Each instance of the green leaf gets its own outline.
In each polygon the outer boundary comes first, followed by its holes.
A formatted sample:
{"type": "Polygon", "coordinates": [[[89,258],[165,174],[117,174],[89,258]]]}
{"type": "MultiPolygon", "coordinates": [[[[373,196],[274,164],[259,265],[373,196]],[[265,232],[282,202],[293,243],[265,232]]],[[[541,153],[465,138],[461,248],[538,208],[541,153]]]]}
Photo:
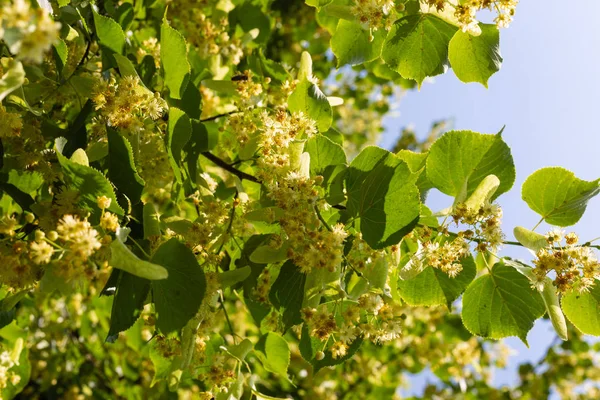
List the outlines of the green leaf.
{"type": "Polygon", "coordinates": [[[182,153],[182,151],[190,139],[192,134],[192,127],[190,119],[183,111],[172,106],[169,111],[169,115],[167,139],[167,145],[170,163],[178,182],[183,182],[182,173],[180,168],[182,153]]]}
{"type": "Polygon", "coordinates": [[[307,52],[303,52],[302,59],[298,76],[299,82],[294,90],[288,98],[288,109],[292,112],[302,112],[315,121],[320,132],[325,132],[330,128],[333,118],[332,109],[327,98],[321,91],[316,84],[310,81],[312,73],[312,62],[310,56],[307,52]]]}
{"type": "Polygon", "coordinates": [[[108,176],[121,193],[125,194],[131,202],[134,205],[140,202],[145,183],[136,170],[132,149],[128,140],[113,129],[109,127],[107,129],[109,152],[108,176]]]}
{"type": "Polygon", "coordinates": [[[98,14],[92,6],[93,18],[97,37],[102,50],[103,66],[103,70],[106,70],[116,65],[114,58],[110,56],[112,53],[122,54],[124,50],[126,42],[126,37],[120,25],[112,19],[98,14]]]}
{"type": "Polygon", "coordinates": [[[251,273],[251,269],[248,265],[243,267],[232,270],[219,273],[218,277],[220,284],[223,289],[234,285],[243,281],[249,277],[251,273]]]}
{"type": "Polygon", "coordinates": [[[282,314],[282,320],[284,324],[285,331],[293,325],[301,324],[302,320],[300,311],[302,307],[304,296],[304,289],[306,281],[306,275],[302,273],[298,267],[288,260],[281,268],[278,277],[272,285],[269,294],[269,299],[275,308],[279,309],[282,314]]]}
{"type": "Polygon", "coordinates": [[[22,64],[20,61],[10,60],[7,64],[2,66],[5,72],[2,76],[0,80],[0,103],[11,93],[15,90],[22,86],[25,80],[25,72],[22,64]]]}
{"type": "Polygon", "coordinates": [[[118,228],[115,240],[111,244],[111,258],[110,265],[117,268],[139,277],[151,280],[160,280],[167,279],[168,275],[167,269],[159,265],[145,261],[140,259],[124,244],[129,233],[129,228],[118,228]]]}
{"type": "Polygon", "coordinates": [[[257,247],[250,255],[249,258],[253,263],[262,264],[270,264],[286,260],[289,257],[287,256],[289,244],[286,242],[279,248],[274,248],[268,244],[257,247]]]}
{"type": "Polygon", "coordinates": [[[261,337],[255,346],[255,352],[266,370],[287,377],[287,371],[290,361],[290,351],[287,341],[279,335],[273,332],[269,332],[261,337]]]}
{"type": "Polygon", "coordinates": [[[268,15],[267,15],[262,11],[260,6],[252,4],[252,1],[245,1],[234,9],[229,13],[230,25],[234,27],[237,23],[242,28],[244,32],[249,32],[255,29],[258,29],[258,34],[254,40],[257,43],[265,43],[269,37],[271,29],[271,21],[268,15]]]}
{"type": "Polygon", "coordinates": [[[319,8],[324,6],[332,2],[334,0],[305,0],[305,3],[310,6],[319,8]]]}
{"type": "Polygon", "coordinates": [[[326,167],[335,165],[346,164],[346,156],[342,147],[325,136],[321,135],[316,135],[307,141],[304,150],[310,154],[310,172],[311,176],[319,175],[323,175],[324,171],[326,167]]]}
{"type": "Polygon", "coordinates": [[[557,290],[552,281],[549,277],[545,277],[541,285],[538,278],[534,273],[531,267],[517,260],[513,260],[507,257],[504,257],[503,261],[505,265],[513,267],[519,272],[530,280],[541,294],[546,310],[553,326],[559,337],[563,340],[568,340],[568,331],[565,317],[560,306],[557,290]]]}
{"type": "Polygon", "coordinates": [[[110,323],[110,327],[106,341],[112,344],[118,337],[119,333],[127,330],[135,323],[141,314],[145,301],[150,289],[150,282],[147,280],[124,271],[120,271],[113,300],[110,323]]]}
{"type": "Polygon", "coordinates": [[[60,77],[62,77],[63,71],[67,63],[68,55],[68,49],[66,44],[63,40],[59,38],[53,46],[53,53],[55,61],[57,71],[60,77]]]}
{"type": "Polygon", "coordinates": [[[355,65],[374,60],[380,57],[381,52],[385,36],[384,34],[385,30],[374,31],[372,41],[370,31],[363,28],[358,22],[341,19],[338,23],[337,28],[331,39],[331,49],[337,59],[337,69],[346,64],[355,65]]]}
{"type": "Polygon", "coordinates": [[[550,278],[546,277],[544,281],[544,284],[542,292],[542,296],[546,310],[550,318],[552,324],[559,337],[564,341],[568,340],[568,331],[566,321],[560,305],[557,290],[550,278]]]}
{"type": "Polygon", "coordinates": [[[600,179],[589,181],[582,180],[576,177],[573,172],[560,167],[547,167],[536,171],[525,180],[522,189],[522,198],[532,210],[541,215],[548,224],[559,226],[569,226],[577,223],[585,211],[588,201],[600,192],[600,179]]]}
{"type": "Polygon", "coordinates": [[[87,156],[87,154],[82,148],[75,150],[75,152],[71,155],[70,160],[75,163],[81,165],[85,166],[89,166],[89,160],[87,156]]]}
{"type": "Polygon", "coordinates": [[[527,345],[527,340],[526,336],[533,326],[535,320],[541,317],[545,312],[544,302],[539,292],[531,288],[531,283],[527,278],[514,268],[499,262],[493,266],[489,273],[480,277],[471,283],[464,293],[462,315],[464,326],[473,334],[487,338],[498,339],[510,336],[517,336],[527,345]]]}
{"type": "Polygon", "coordinates": [[[476,276],[476,267],[472,256],[468,256],[461,261],[463,269],[457,276],[453,278],[439,269],[430,266],[425,268],[422,272],[410,279],[404,280],[398,280],[398,290],[403,300],[408,304],[412,306],[423,306],[446,305],[450,308],[453,301],[461,295],[476,276]]]}
{"type": "Polygon", "coordinates": [[[541,234],[531,231],[523,227],[516,226],[513,231],[515,237],[520,244],[529,249],[537,253],[541,249],[549,245],[545,236],[541,234]]]}
{"type": "Polygon", "coordinates": [[[203,300],[206,288],[206,283],[203,270],[199,265],[192,251],[176,239],[172,238],[158,248],[151,260],[154,264],[163,265],[168,271],[169,275],[167,279],[155,281],[151,283],[157,318],[156,326],[165,334],[179,330],[196,314],[203,300]]]}
{"type": "Polygon", "coordinates": [[[154,236],[161,236],[160,223],[160,217],[158,211],[153,203],[146,203],[143,207],[143,225],[144,239],[148,239],[154,236]]]}
{"type": "Polygon", "coordinates": [[[563,312],[572,324],[583,333],[596,336],[600,336],[600,280],[595,280],[594,286],[587,292],[580,293],[574,290],[563,296],[561,303],[563,312]]]}
{"type": "Polygon", "coordinates": [[[105,196],[111,199],[111,204],[108,210],[118,215],[124,215],[123,209],[118,205],[114,191],[109,181],[105,178],[103,174],[91,167],[78,164],[68,159],[61,154],[57,152],[57,156],[63,172],[68,187],[79,192],[80,200],[79,205],[92,213],[95,218],[99,219],[101,211],[97,204],[97,198],[101,196],[105,196]]]}
{"type": "Polygon", "coordinates": [[[170,97],[176,99],[182,99],[189,81],[191,70],[187,55],[187,46],[184,37],[177,31],[168,25],[166,19],[161,26],[161,42],[160,53],[162,65],[164,70],[165,84],[169,90],[170,97]]]}
{"type": "Polygon", "coordinates": [[[448,45],[457,28],[437,17],[430,14],[413,14],[405,17],[395,22],[387,37],[382,49],[382,58],[392,69],[396,71],[405,79],[415,79],[420,87],[425,78],[436,75],[444,71],[444,67],[448,57],[448,45]]]}
{"type": "Polygon", "coordinates": [[[466,32],[459,30],[455,33],[449,44],[449,60],[452,68],[459,79],[463,82],[479,82],[487,88],[489,78],[500,69],[503,60],[500,54],[499,41],[499,30],[495,24],[480,24],[482,32],[479,36],[474,36],[466,32]]]}
{"type": "Polygon", "coordinates": [[[494,199],[511,189],[515,179],[515,171],[514,162],[509,148],[503,140],[500,134],[491,135],[477,133],[469,131],[452,131],[445,134],[432,145],[426,164],[427,177],[435,187],[445,194],[452,196],[459,196],[466,186],[466,197],[470,196],[484,179],[489,175],[494,175],[500,180],[500,184],[492,197],[494,199]]]}
{"type": "Polygon", "coordinates": [[[365,241],[374,249],[380,249],[400,242],[403,237],[412,230],[418,221],[420,210],[420,200],[419,191],[415,184],[416,176],[412,174],[407,164],[391,153],[375,147],[366,147],[350,165],[347,175],[346,186],[348,194],[348,211],[352,214],[358,215],[361,219],[360,226],[365,241]]]}
{"type": "Polygon", "coordinates": [[[140,78],[132,62],[126,57],[120,54],[113,54],[119,70],[121,77],[135,77],[140,78]]]}

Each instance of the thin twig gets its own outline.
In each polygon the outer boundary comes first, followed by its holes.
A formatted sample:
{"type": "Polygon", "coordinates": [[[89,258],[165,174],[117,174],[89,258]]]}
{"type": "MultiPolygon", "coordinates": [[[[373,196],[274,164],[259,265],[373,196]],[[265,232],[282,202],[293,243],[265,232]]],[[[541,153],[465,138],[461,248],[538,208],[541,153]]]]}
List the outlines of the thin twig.
{"type": "Polygon", "coordinates": [[[237,110],[213,116],[203,119],[200,120],[200,122],[206,122],[215,120],[219,118],[231,115],[240,112],[237,110]]]}
{"type": "Polygon", "coordinates": [[[201,152],[201,155],[208,159],[216,165],[226,170],[235,175],[241,179],[244,179],[253,182],[257,183],[261,183],[259,179],[254,176],[244,172],[232,166],[223,160],[218,157],[207,151],[208,152],[201,152]]]}

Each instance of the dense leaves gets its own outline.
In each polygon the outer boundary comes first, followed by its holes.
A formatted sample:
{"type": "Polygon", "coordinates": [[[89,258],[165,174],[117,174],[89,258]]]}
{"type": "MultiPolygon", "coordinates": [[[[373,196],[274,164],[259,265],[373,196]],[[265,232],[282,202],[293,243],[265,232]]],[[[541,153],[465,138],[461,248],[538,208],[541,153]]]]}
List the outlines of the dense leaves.
{"type": "MultiPolygon", "coordinates": [[[[459,81],[493,85],[491,77],[501,69],[500,30],[513,20],[516,1],[471,2],[318,0],[142,1],[18,0],[0,7],[0,396],[6,398],[211,398],[219,400],[297,398],[391,398],[411,375],[430,370],[440,380],[437,388],[429,387],[422,397],[546,398],[552,384],[568,399],[574,386],[596,377],[592,347],[580,334],[600,335],[600,268],[595,241],[555,228],[546,233],[517,226],[511,239],[501,228],[503,211],[497,199],[512,188],[517,174],[509,145],[515,136],[448,130],[445,120],[435,123],[426,139],[405,127],[389,150],[376,146],[400,95],[408,95],[451,67],[459,81]],[[494,369],[505,365],[508,351],[490,341],[516,335],[527,344],[527,334],[545,313],[563,344],[549,351],[544,366],[521,365],[521,387],[495,389],[488,378],[494,369]],[[502,256],[505,246],[519,246],[529,261],[516,261],[502,256]],[[443,204],[427,200],[432,188],[452,197],[443,204]],[[494,24],[479,22],[483,5],[490,7],[494,24]]],[[[588,204],[600,191],[599,180],[585,181],[558,166],[535,171],[523,184],[522,199],[549,224],[566,228],[580,221],[588,204]]]]}

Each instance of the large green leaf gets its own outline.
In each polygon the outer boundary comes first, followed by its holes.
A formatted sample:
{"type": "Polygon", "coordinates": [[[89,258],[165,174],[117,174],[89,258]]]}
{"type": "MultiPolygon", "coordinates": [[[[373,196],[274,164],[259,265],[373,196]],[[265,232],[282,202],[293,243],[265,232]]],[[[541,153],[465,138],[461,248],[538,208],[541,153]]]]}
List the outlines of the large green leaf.
{"type": "Polygon", "coordinates": [[[286,261],[281,268],[278,277],[272,285],[269,295],[269,299],[275,308],[279,309],[282,314],[282,319],[285,329],[302,322],[300,311],[302,307],[304,296],[304,290],[306,279],[306,275],[301,272],[299,268],[290,261],[286,261]]]}
{"type": "Polygon", "coordinates": [[[346,156],[342,147],[325,136],[321,135],[317,135],[307,140],[304,150],[310,154],[310,172],[311,176],[318,175],[323,175],[324,171],[326,167],[335,165],[346,164],[346,156]]]}
{"type": "Polygon", "coordinates": [[[114,296],[111,314],[110,327],[106,341],[112,343],[118,338],[119,333],[129,329],[138,319],[144,306],[144,303],[150,289],[150,283],[148,280],[135,276],[124,271],[120,271],[118,275],[118,279],[114,296]]]}
{"type": "Polygon", "coordinates": [[[59,153],[57,155],[66,182],[69,188],[79,192],[80,200],[79,205],[85,209],[90,211],[95,219],[98,219],[101,211],[97,204],[97,198],[101,196],[106,196],[112,200],[108,210],[119,215],[124,215],[123,209],[118,205],[114,191],[110,183],[102,173],[91,167],[78,164],[68,159],[59,153]]]}
{"type": "Polygon", "coordinates": [[[357,21],[350,21],[341,19],[338,23],[337,28],[331,39],[331,49],[336,57],[338,68],[346,64],[355,65],[374,60],[380,57],[383,44],[385,38],[384,34],[385,30],[380,30],[373,32],[373,36],[371,39],[371,34],[369,30],[364,29],[357,21]]]}
{"type": "Polygon", "coordinates": [[[156,264],[164,266],[168,271],[168,279],[153,281],[152,286],[153,297],[157,314],[157,327],[165,334],[182,329],[197,312],[203,300],[206,288],[204,273],[191,250],[176,239],[172,238],[157,249],[151,261],[156,264]]]}
{"type": "Polygon", "coordinates": [[[413,14],[405,17],[394,23],[383,46],[382,57],[387,64],[404,78],[416,80],[419,86],[426,77],[433,76],[443,72],[448,56],[448,45],[457,28],[432,14],[413,14]]]}
{"type": "Polygon", "coordinates": [[[312,61],[308,52],[303,52],[302,57],[301,64],[298,76],[299,82],[294,90],[290,95],[288,99],[288,109],[292,112],[302,112],[315,121],[320,132],[325,132],[330,128],[333,119],[331,106],[327,98],[321,91],[316,84],[311,81],[312,77],[312,61]]]}
{"type": "Polygon", "coordinates": [[[126,40],[123,30],[117,22],[110,18],[98,14],[92,6],[94,23],[100,46],[103,51],[102,53],[103,63],[103,71],[115,66],[117,65],[111,53],[122,54],[125,48],[126,40]]]}
{"type": "Polygon", "coordinates": [[[514,268],[500,262],[495,264],[489,273],[480,277],[471,283],[463,295],[462,312],[462,317],[464,325],[470,332],[476,335],[488,338],[499,339],[510,336],[517,336],[527,345],[527,334],[533,326],[535,320],[541,317],[546,311],[542,297],[537,290],[532,289],[529,279],[514,268]]]}
{"type": "Polygon", "coordinates": [[[22,64],[20,61],[10,60],[6,66],[3,65],[5,72],[2,76],[0,80],[0,103],[12,92],[20,87],[24,83],[25,79],[25,72],[22,64]]]}
{"type": "Polygon", "coordinates": [[[414,277],[406,280],[398,280],[398,290],[403,300],[408,304],[412,306],[423,306],[446,305],[450,308],[452,302],[458,298],[465,290],[475,277],[476,273],[476,267],[472,256],[468,256],[461,261],[463,269],[457,276],[453,278],[439,269],[431,267],[427,267],[420,273],[414,277]]]}
{"type": "Polygon", "coordinates": [[[273,332],[269,332],[261,337],[255,346],[255,352],[266,370],[287,377],[287,371],[290,361],[290,352],[288,344],[286,340],[278,334],[273,332]]]}
{"type": "Polygon", "coordinates": [[[170,163],[176,178],[180,183],[182,180],[182,173],[180,167],[182,155],[182,151],[190,139],[192,134],[192,127],[190,119],[183,111],[172,106],[169,111],[169,116],[167,140],[167,145],[170,163]]]}
{"type": "Polygon", "coordinates": [[[119,134],[112,128],[107,128],[109,151],[109,169],[108,174],[111,182],[113,182],[120,192],[126,195],[133,205],[139,203],[141,198],[145,183],[136,170],[132,149],[128,140],[119,134]]]}
{"type": "Polygon", "coordinates": [[[124,244],[129,233],[129,228],[119,228],[115,239],[111,244],[111,256],[110,265],[115,268],[125,271],[135,276],[151,280],[158,280],[165,279],[169,276],[167,269],[159,265],[146,261],[140,259],[124,244]]]}
{"type": "Polygon", "coordinates": [[[412,174],[407,164],[391,153],[375,147],[366,147],[350,165],[347,175],[346,184],[348,195],[348,209],[350,213],[359,216],[361,232],[365,241],[374,249],[380,249],[397,243],[414,228],[418,220],[420,209],[420,200],[419,191],[415,185],[416,175],[412,174]]]}
{"type": "Polygon", "coordinates": [[[457,77],[464,82],[479,82],[487,88],[489,78],[500,69],[502,62],[499,45],[499,31],[495,24],[480,24],[482,32],[479,36],[474,36],[466,32],[459,30],[455,33],[449,44],[449,61],[457,77]]]}
{"type": "Polygon", "coordinates": [[[560,167],[547,167],[536,171],[527,178],[522,187],[522,197],[531,209],[541,215],[548,224],[559,226],[569,226],[577,223],[585,211],[588,201],[600,192],[600,179],[589,181],[579,179],[572,172],[560,167]]]}
{"type": "Polygon", "coordinates": [[[168,25],[166,19],[161,26],[161,41],[160,52],[161,60],[164,71],[165,84],[169,90],[170,97],[176,99],[182,99],[190,78],[191,69],[187,55],[187,46],[184,37],[177,31],[168,25]]]}
{"type": "Polygon", "coordinates": [[[435,187],[445,194],[452,196],[458,196],[466,189],[466,197],[470,196],[484,179],[489,175],[494,175],[500,180],[500,184],[492,197],[495,198],[511,189],[515,179],[515,168],[510,149],[499,134],[492,135],[476,133],[471,131],[452,131],[445,134],[432,145],[426,164],[427,177],[435,187]]]}
{"type": "Polygon", "coordinates": [[[569,321],[583,333],[596,336],[600,336],[600,280],[595,280],[594,286],[587,292],[580,293],[576,291],[572,291],[563,296],[561,303],[562,309],[569,321]]]}

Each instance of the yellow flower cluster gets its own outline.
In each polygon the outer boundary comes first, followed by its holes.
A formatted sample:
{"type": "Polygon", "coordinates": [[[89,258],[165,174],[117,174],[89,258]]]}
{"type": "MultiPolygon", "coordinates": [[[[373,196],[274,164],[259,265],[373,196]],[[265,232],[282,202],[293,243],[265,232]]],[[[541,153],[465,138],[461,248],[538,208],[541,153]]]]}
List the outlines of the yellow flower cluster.
{"type": "Polygon", "coordinates": [[[468,243],[461,237],[458,237],[453,240],[444,242],[441,246],[439,242],[425,242],[421,252],[416,255],[425,266],[431,266],[439,269],[451,277],[455,277],[461,272],[463,268],[461,263],[463,259],[469,255],[470,251],[468,243]]]}
{"type": "Polygon", "coordinates": [[[23,122],[20,114],[11,112],[6,110],[7,109],[0,104],[0,138],[8,138],[16,136],[20,136],[21,132],[23,128],[23,122]]]}
{"type": "Polygon", "coordinates": [[[450,0],[421,0],[422,3],[435,10],[441,13],[451,13],[454,18],[464,32],[468,32],[474,35],[478,35],[482,32],[477,19],[477,12],[485,9],[497,13],[494,21],[498,28],[507,28],[512,21],[519,0],[468,0],[464,1],[450,0]]]}
{"type": "Polygon", "coordinates": [[[157,38],[153,37],[143,41],[137,51],[136,56],[138,63],[141,63],[143,59],[146,55],[150,55],[154,59],[154,63],[156,68],[160,68],[161,64],[160,51],[160,44],[157,38]]]}
{"type": "Polygon", "coordinates": [[[177,0],[177,7],[169,8],[169,18],[173,18],[173,26],[179,31],[183,33],[187,41],[198,50],[199,54],[206,55],[220,55],[233,65],[239,64],[244,54],[243,53],[241,40],[235,37],[231,38],[228,32],[229,28],[229,22],[226,16],[222,16],[218,18],[207,15],[203,7],[207,5],[194,0],[177,0]]]}
{"type": "MultiPolygon", "coordinates": [[[[399,338],[402,331],[401,325],[403,310],[398,304],[385,302],[380,295],[373,293],[368,293],[359,297],[358,303],[345,303],[340,306],[336,303],[331,311],[327,304],[322,304],[316,308],[303,308],[302,313],[302,319],[309,329],[310,336],[323,341],[325,346],[332,342],[329,348],[333,358],[339,358],[345,356],[349,347],[359,336],[377,343],[388,342],[399,338]]],[[[317,360],[325,354],[317,354],[317,360]]]]}
{"type": "Polygon", "coordinates": [[[167,107],[166,102],[162,99],[158,93],[154,93],[145,88],[138,77],[128,76],[117,80],[113,78],[110,81],[100,80],[95,89],[93,100],[95,107],[110,126],[124,129],[130,132],[139,132],[144,130],[145,122],[146,117],[155,120],[162,116],[167,107]]]}
{"type": "Polygon", "coordinates": [[[32,8],[29,0],[14,0],[6,2],[0,10],[0,40],[4,40],[8,46],[11,53],[17,55],[17,58],[39,64],[43,61],[44,55],[59,38],[60,23],[54,21],[46,9],[42,7],[32,8]]]}
{"type": "Polygon", "coordinates": [[[388,31],[395,19],[389,16],[395,9],[395,5],[393,0],[355,0],[352,8],[352,12],[356,17],[359,22],[367,28],[374,30],[382,28],[382,27],[388,31]]]}
{"type": "Polygon", "coordinates": [[[298,141],[309,138],[318,132],[314,121],[307,117],[301,112],[290,114],[280,108],[273,116],[266,111],[261,114],[262,127],[259,140],[260,144],[258,164],[259,169],[258,176],[261,180],[268,182],[275,181],[279,178],[286,176],[293,169],[297,169],[300,155],[303,147],[303,143],[298,141]]]}
{"type": "Polygon", "coordinates": [[[559,292],[564,293],[573,290],[577,290],[580,292],[588,291],[595,283],[595,279],[600,279],[600,264],[595,253],[591,248],[584,246],[578,246],[578,236],[574,233],[569,233],[565,235],[563,231],[556,229],[551,231],[546,235],[548,246],[539,250],[536,255],[534,262],[535,267],[533,271],[539,282],[543,282],[547,274],[553,270],[556,274],[554,280],[554,284],[559,292]]]}
{"type": "Polygon", "coordinates": [[[317,205],[318,193],[315,187],[316,180],[301,176],[298,172],[290,172],[286,177],[282,178],[277,182],[273,182],[268,185],[269,196],[285,213],[279,222],[289,241],[288,257],[304,272],[308,273],[314,268],[321,268],[333,272],[341,265],[343,250],[343,243],[348,234],[341,223],[336,225],[330,231],[323,229],[315,211],[317,205]]]}
{"type": "Polygon", "coordinates": [[[18,374],[11,370],[16,364],[13,356],[10,351],[5,350],[0,353],[0,392],[7,388],[10,385],[14,386],[18,384],[21,378],[18,374]]]}
{"type": "Polygon", "coordinates": [[[9,110],[0,105],[0,135],[4,148],[4,155],[5,159],[10,158],[11,166],[17,170],[24,170],[40,172],[47,182],[52,182],[56,177],[56,172],[54,171],[50,162],[50,154],[47,150],[47,141],[42,134],[40,127],[41,123],[39,119],[29,116],[20,115],[9,110]]]}
{"type": "Polygon", "coordinates": [[[501,208],[496,204],[486,202],[485,204],[476,209],[468,207],[465,203],[461,203],[455,206],[453,212],[452,216],[456,224],[462,223],[471,226],[471,228],[462,232],[462,236],[469,240],[473,239],[478,243],[477,250],[483,252],[487,250],[496,251],[504,241],[504,235],[500,227],[503,213],[501,208]]]}

